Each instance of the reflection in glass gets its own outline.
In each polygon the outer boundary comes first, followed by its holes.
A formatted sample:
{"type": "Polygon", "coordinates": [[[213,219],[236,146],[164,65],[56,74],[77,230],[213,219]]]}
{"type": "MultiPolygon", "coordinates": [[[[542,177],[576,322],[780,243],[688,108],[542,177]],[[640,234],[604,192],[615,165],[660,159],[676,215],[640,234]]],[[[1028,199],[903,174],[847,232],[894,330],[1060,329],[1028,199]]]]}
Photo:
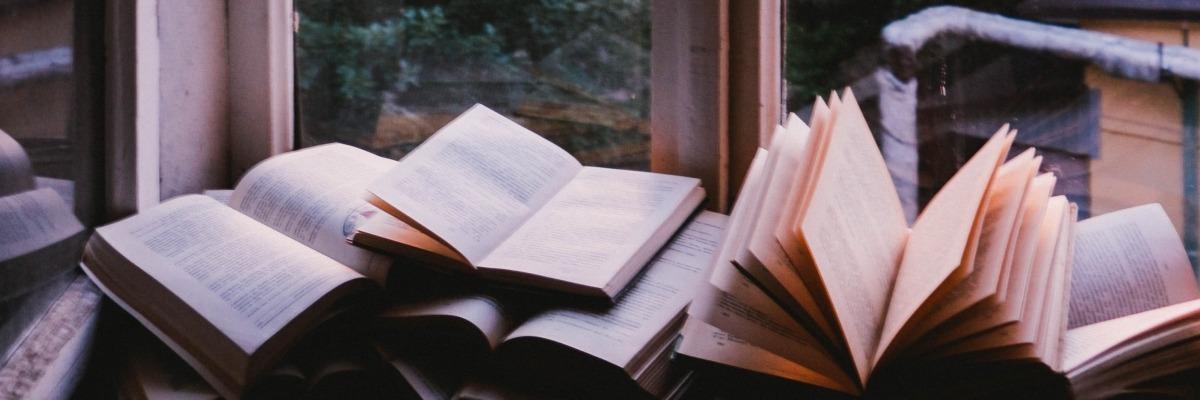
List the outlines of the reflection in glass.
{"type": "Polygon", "coordinates": [[[502,113],[573,153],[583,164],[647,170],[649,146],[649,0],[557,0],[485,1],[443,0],[437,1],[365,0],[361,1],[297,0],[301,20],[296,39],[297,75],[302,147],[334,141],[351,144],[390,158],[399,158],[454,117],[479,102],[502,113]]]}
{"type": "Polygon", "coordinates": [[[0,3],[0,129],[16,140],[28,155],[39,185],[62,190],[69,204],[74,200],[74,171],[71,127],[74,101],[73,54],[72,50],[74,14],[72,1],[56,0],[52,1],[0,3]]]}

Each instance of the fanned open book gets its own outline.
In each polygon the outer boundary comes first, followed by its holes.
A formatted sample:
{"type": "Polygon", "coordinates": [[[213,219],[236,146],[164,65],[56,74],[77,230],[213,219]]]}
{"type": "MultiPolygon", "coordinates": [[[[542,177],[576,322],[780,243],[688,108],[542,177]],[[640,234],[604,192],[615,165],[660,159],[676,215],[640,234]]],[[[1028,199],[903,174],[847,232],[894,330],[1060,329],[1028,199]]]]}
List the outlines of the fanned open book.
{"type": "Polygon", "coordinates": [[[1016,134],[1005,125],[934,195],[912,227],[908,227],[888,169],[852,93],[848,92],[815,104],[811,127],[794,116],[774,134],[770,147],[756,158],[732,214],[725,244],[711,277],[711,287],[695,300],[689,312],[694,318],[692,344],[686,333],[682,353],[851,394],[861,394],[890,372],[933,360],[950,360],[954,363],[1030,362],[1061,370],[1060,339],[1067,327],[1067,298],[1076,210],[1063,196],[1051,197],[1056,178],[1037,172],[1042,159],[1031,149],[1005,161],[1016,134]],[[737,347],[714,348],[713,338],[723,335],[737,347]]]}
{"type": "Polygon", "coordinates": [[[476,105],[446,125],[368,186],[371,202],[395,218],[377,217],[358,229],[354,243],[512,284],[611,300],[629,283],[704,199],[704,192],[695,178],[584,166],[559,147],[482,105],[476,105]]]}
{"type": "Polygon", "coordinates": [[[395,162],[337,143],[284,154],[260,163],[246,174],[232,193],[228,205],[202,195],[183,195],[120,221],[98,228],[84,250],[84,269],[99,288],[182,357],[223,396],[237,399],[285,354],[289,347],[322,321],[353,305],[356,294],[368,292],[384,279],[390,259],[350,245],[346,240],[357,224],[376,210],[361,198],[366,183],[395,162]]]}

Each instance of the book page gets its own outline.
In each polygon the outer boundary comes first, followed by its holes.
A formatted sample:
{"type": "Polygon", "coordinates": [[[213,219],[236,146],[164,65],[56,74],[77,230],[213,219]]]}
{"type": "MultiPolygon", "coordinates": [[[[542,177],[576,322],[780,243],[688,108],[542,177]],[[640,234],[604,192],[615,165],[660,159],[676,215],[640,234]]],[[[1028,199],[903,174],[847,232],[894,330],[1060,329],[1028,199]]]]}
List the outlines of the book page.
{"type": "Polygon", "coordinates": [[[24,150],[17,141],[0,129],[0,196],[28,191],[35,189],[35,179],[30,160],[24,150]]]}
{"type": "Polygon", "coordinates": [[[907,223],[889,172],[853,95],[847,90],[844,101],[835,113],[828,150],[808,207],[796,232],[806,243],[833,308],[861,381],[865,382],[871,369],[892,286],[908,234],[907,223]]]}
{"type": "Polygon", "coordinates": [[[785,144],[789,142],[792,137],[792,132],[788,132],[784,127],[777,125],[768,148],[763,152],[765,160],[756,173],[761,175],[761,181],[747,193],[739,193],[736,203],[748,203],[744,208],[747,227],[746,236],[731,255],[735,264],[743,266],[750,265],[752,256],[749,251],[750,242],[756,230],[762,229],[757,225],[761,213],[764,200],[769,189],[769,183],[777,170],[779,157],[785,144]]]}
{"type": "Polygon", "coordinates": [[[817,302],[797,272],[797,268],[775,236],[777,225],[790,225],[784,217],[787,199],[796,175],[807,173],[805,155],[809,141],[808,128],[797,118],[790,121],[787,129],[779,133],[776,138],[782,142],[776,150],[775,164],[767,178],[766,189],[757,207],[758,212],[746,251],[749,255],[746,261],[739,261],[743,267],[760,268],[768,272],[770,277],[755,278],[761,282],[767,279],[773,280],[786,291],[775,295],[778,297],[792,299],[791,303],[800,306],[795,312],[802,312],[810,317],[826,337],[834,337],[833,327],[825,318],[817,302]]]}
{"type": "Polygon", "coordinates": [[[241,180],[227,201],[230,206],[258,221],[380,283],[384,280],[391,261],[390,257],[348,244],[348,238],[366,218],[380,211],[365,201],[363,195],[367,184],[396,163],[351,146],[340,144],[328,144],[295,151],[273,157],[255,166],[241,180]]]}
{"type": "Polygon", "coordinates": [[[690,316],[738,337],[762,349],[794,362],[800,363],[828,378],[849,386],[857,386],[855,379],[848,376],[828,350],[813,334],[795,320],[782,308],[730,264],[726,262],[715,264],[712,274],[711,284],[699,290],[688,311],[690,316]]]}
{"type": "Polygon", "coordinates": [[[74,210],[75,192],[75,184],[74,180],[35,176],[35,188],[40,189],[44,188],[53,190],[62,198],[68,209],[74,210]]]}
{"type": "Polygon", "coordinates": [[[1070,282],[1073,266],[1072,260],[1075,249],[1075,239],[1077,230],[1078,212],[1078,206],[1074,203],[1070,203],[1067,212],[1063,228],[1059,238],[1052,264],[1055,270],[1052,282],[1054,286],[1051,291],[1047,301],[1046,330],[1040,335],[1041,359],[1054,370],[1061,370],[1061,345],[1062,339],[1068,329],[1070,282]]]}
{"type": "Polygon", "coordinates": [[[1199,298],[1200,291],[1181,241],[1166,213],[1160,204],[1149,204],[1113,212],[1079,222],[1076,243],[1075,265],[1071,279],[1071,293],[1069,326],[1073,328],[1199,298]]]}
{"type": "Polygon", "coordinates": [[[508,340],[528,336],[551,340],[584,352],[625,369],[673,320],[679,317],[703,281],[719,246],[726,220],[724,215],[703,211],[682,229],[651,262],[642,276],[632,283],[629,290],[609,309],[602,311],[579,308],[563,308],[551,310],[534,315],[510,334],[508,340]]]}
{"type": "Polygon", "coordinates": [[[751,236],[755,227],[754,210],[765,189],[766,163],[769,158],[769,150],[759,147],[749,166],[738,195],[730,213],[728,224],[722,246],[718,255],[718,262],[737,264],[737,259],[748,245],[751,236]]]}
{"type": "Polygon", "coordinates": [[[1006,262],[1011,263],[1008,251],[1011,247],[1016,220],[1026,190],[1037,167],[1031,149],[1001,166],[989,190],[990,199],[984,212],[983,224],[971,274],[939,300],[938,306],[918,323],[918,332],[926,332],[985,300],[993,299],[998,294],[999,284],[1006,262]]]}
{"type": "MultiPolygon", "coordinates": [[[[1026,200],[1035,193],[1035,181],[1043,160],[1043,156],[1035,156],[1023,184],[1022,193],[1017,199],[1011,200],[1019,203],[1014,207],[1016,212],[1013,218],[1013,224],[1003,258],[1003,269],[998,283],[996,301],[1006,303],[1009,292],[1009,287],[1013,278],[1016,249],[1019,242],[1019,232],[1024,213],[1028,203],[1026,200]]],[[[1030,149],[1025,153],[1032,153],[1034,149],[1030,149]]]]}
{"type": "Polygon", "coordinates": [[[511,319],[500,301],[494,297],[483,294],[470,293],[466,294],[449,295],[420,302],[393,305],[386,308],[379,313],[376,319],[382,322],[393,321],[401,322],[406,319],[436,316],[447,316],[461,319],[475,327],[486,339],[491,349],[495,349],[510,331],[515,321],[511,319]]]}
{"type": "Polygon", "coordinates": [[[386,213],[378,213],[367,218],[365,222],[359,226],[352,239],[356,243],[368,241],[367,237],[373,237],[396,243],[434,255],[436,258],[423,253],[418,257],[416,253],[398,252],[401,247],[397,249],[398,254],[403,254],[412,259],[422,259],[422,255],[432,263],[443,263],[464,264],[468,263],[458,253],[414,227],[386,213]]]}
{"type": "MultiPolygon", "coordinates": [[[[757,346],[793,361],[807,363],[812,368],[840,371],[836,375],[844,375],[813,334],[797,323],[789,313],[733,266],[731,255],[738,246],[736,236],[744,235],[751,222],[747,209],[753,205],[750,201],[739,200],[735,205],[730,216],[720,252],[715,260],[708,284],[699,289],[688,310],[689,315],[753,343],[757,346]]],[[[761,148],[752,161],[741,191],[743,197],[758,191],[763,185],[762,167],[766,159],[766,151],[761,148]]]]}
{"type": "Polygon", "coordinates": [[[1050,301],[1050,293],[1053,288],[1052,282],[1054,269],[1053,260],[1062,234],[1062,230],[1067,229],[1067,214],[1069,207],[1065,197],[1060,195],[1050,198],[1037,234],[1038,238],[1032,259],[1032,274],[1021,318],[1019,336],[1022,342],[1035,343],[1038,339],[1046,320],[1050,319],[1046,315],[1046,306],[1050,301]]]}
{"type": "Polygon", "coordinates": [[[520,125],[481,105],[476,105],[442,128],[406,156],[396,166],[368,185],[368,191],[397,212],[447,244],[476,265],[574,177],[583,168],[570,154],[520,125]]]}
{"type": "Polygon", "coordinates": [[[186,195],[168,201],[132,217],[97,229],[98,234],[114,249],[170,291],[225,334],[247,354],[251,354],[295,317],[332,289],[361,276],[343,265],[212,199],[201,195],[186,195]]]}
{"type": "Polygon", "coordinates": [[[215,189],[211,190],[204,190],[201,194],[209,197],[214,199],[223,204],[229,205],[230,199],[234,191],[231,189],[215,189]]]}
{"type": "Polygon", "coordinates": [[[1050,197],[1057,182],[1057,178],[1046,172],[1035,177],[1029,193],[1026,197],[1026,205],[1023,211],[1022,221],[1019,228],[1017,245],[1014,251],[1014,269],[1008,289],[1007,301],[1010,307],[1016,307],[1016,319],[1023,319],[1025,303],[1029,300],[1030,289],[1034,283],[1032,279],[1035,272],[1034,260],[1038,244],[1040,229],[1046,214],[1050,197]]]}
{"type": "Polygon", "coordinates": [[[465,376],[470,368],[464,368],[460,360],[449,356],[437,349],[420,346],[390,346],[377,341],[375,346],[380,356],[396,373],[392,378],[399,378],[394,386],[406,386],[411,392],[410,396],[397,397],[425,400],[439,400],[450,399],[462,384],[465,376]]]}
{"type": "Polygon", "coordinates": [[[1200,313],[1200,298],[1140,313],[1128,315],[1089,325],[1069,329],[1066,334],[1062,352],[1062,369],[1070,374],[1087,362],[1101,355],[1106,351],[1134,338],[1151,333],[1166,326],[1197,317],[1200,313]]]}
{"type": "Polygon", "coordinates": [[[605,287],[633,256],[655,233],[665,221],[683,207],[699,183],[698,179],[677,176],[634,171],[587,167],[496,249],[479,263],[479,267],[522,272],[593,287],[605,287]]]}
{"type": "MultiPolygon", "coordinates": [[[[1006,299],[1002,303],[972,313],[957,332],[939,332],[936,338],[924,334],[916,347],[924,348],[1003,324],[1022,321],[1026,303],[1033,286],[1045,283],[1045,277],[1036,282],[1032,278],[1035,272],[1034,258],[1039,242],[1040,233],[1048,205],[1049,198],[1056,181],[1052,174],[1047,173],[1035,177],[1025,198],[1016,234],[1017,241],[1012,252],[1012,263],[1006,299]]],[[[999,330],[994,330],[982,335],[995,337],[997,341],[1010,340],[1021,340],[1014,332],[1019,331],[1018,326],[1009,326],[999,330]]],[[[978,342],[984,339],[977,336],[970,340],[978,342]]],[[[1030,320],[1029,325],[1037,325],[1030,320]]],[[[957,345],[959,349],[965,346],[957,345]]]]}
{"type": "Polygon", "coordinates": [[[689,319],[682,332],[683,338],[676,352],[687,356],[799,382],[803,382],[852,394],[856,394],[861,390],[855,386],[846,384],[830,378],[819,372],[811,369],[802,362],[795,361],[758,347],[752,343],[699,320],[689,319]]]}
{"type": "Polygon", "coordinates": [[[926,206],[914,224],[910,238],[904,250],[904,257],[895,280],[895,287],[888,304],[886,321],[882,326],[879,349],[876,360],[881,359],[890,349],[892,343],[923,305],[936,300],[931,298],[941,286],[959,283],[947,281],[953,276],[964,276],[970,272],[969,262],[973,260],[974,250],[968,246],[978,234],[981,227],[977,220],[982,218],[981,210],[992,177],[1005,157],[1014,137],[1005,125],[950,179],[926,206]]]}
{"type": "MultiPolygon", "coordinates": [[[[790,191],[785,202],[785,209],[775,227],[775,237],[787,254],[793,265],[798,265],[807,260],[807,254],[800,254],[806,251],[803,244],[793,232],[793,224],[800,220],[802,212],[806,209],[811,196],[811,190],[824,159],[830,136],[830,120],[833,116],[833,110],[818,96],[813,105],[809,143],[802,157],[804,163],[802,167],[803,171],[795,175],[790,187],[790,191]]],[[[841,106],[835,102],[832,106],[841,106]]]]}

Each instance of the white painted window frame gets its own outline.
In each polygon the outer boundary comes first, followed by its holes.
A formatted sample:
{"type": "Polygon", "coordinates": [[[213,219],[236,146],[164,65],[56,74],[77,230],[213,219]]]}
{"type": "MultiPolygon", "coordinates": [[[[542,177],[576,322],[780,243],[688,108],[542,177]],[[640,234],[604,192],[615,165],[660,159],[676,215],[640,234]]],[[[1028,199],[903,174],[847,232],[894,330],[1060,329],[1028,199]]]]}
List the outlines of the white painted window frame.
{"type": "MultiPolygon", "coordinates": [[[[172,129],[163,125],[160,102],[166,94],[161,79],[202,79],[181,71],[164,71],[160,58],[163,47],[173,45],[158,42],[172,29],[196,29],[160,23],[160,7],[173,7],[184,3],[162,0],[106,0],[107,61],[106,66],[106,201],[109,220],[130,214],[159,203],[163,193],[194,192],[206,188],[186,187],[182,188],[164,187],[162,182],[173,183],[162,174],[172,172],[164,166],[183,154],[163,154],[162,129],[172,129]]],[[[246,170],[262,159],[292,149],[294,125],[293,59],[293,4],[291,0],[225,0],[225,26],[186,34],[227,35],[227,82],[197,83],[196,87],[224,90],[228,106],[226,111],[228,140],[218,145],[187,148],[168,146],[168,152],[212,152],[210,158],[228,160],[228,164],[208,171],[188,171],[193,174],[211,174],[206,181],[221,181],[230,186],[246,170]]]]}
{"type": "MultiPolygon", "coordinates": [[[[700,177],[709,193],[709,209],[727,211],[756,148],[767,139],[782,115],[781,40],[782,0],[652,0],[652,24],[651,168],[656,171],[700,177]]],[[[229,149],[208,150],[229,152],[229,184],[256,163],[272,155],[291,150],[295,145],[294,36],[296,19],[292,0],[226,0],[229,68],[229,149]]],[[[159,78],[179,75],[159,69],[156,32],[172,27],[158,25],[156,10],[161,0],[108,0],[110,33],[108,155],[110,215],[119,216],[159,203],[162,164],[172,161],[171,154],[160,154],[158,114],[159,78]]]]}

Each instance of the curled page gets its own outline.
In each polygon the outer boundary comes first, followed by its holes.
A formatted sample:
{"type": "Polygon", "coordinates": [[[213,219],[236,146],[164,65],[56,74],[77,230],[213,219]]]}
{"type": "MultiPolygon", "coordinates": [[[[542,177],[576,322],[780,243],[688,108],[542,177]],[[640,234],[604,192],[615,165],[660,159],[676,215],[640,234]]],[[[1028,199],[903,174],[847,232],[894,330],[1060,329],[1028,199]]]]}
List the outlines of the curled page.
{"type": "Polygon", "coordinates": [[[1074,328],[1194,299],[1200,298],[1200,289],[1192,272],[1190,263],[1177,233],[1161,205],[1149,204],[1110,213],[1083,221],[1079,224],[1076,242],[1075,266],[1071,278],[1071,293],[1069,315],[1069,327],[1074,328]]]}
{"type": "Polygon", "coordinates": [[[705,211],[698,215],[676,235],[650,264],[647,269],[613,307],[601,312],[586,309],[566,308],[552,310],[533,316],[510,335],[509,339],[527,336],[539,337],[555,341],[595,356],[620,367],[628,368],[635,359],[675,319],[681,315],[698,287],[702,284],[712,260],[718,249],[725,224],[725,215],[705,211]]]}
{"type": "Polygon", "coordinates": [[[391,258],[350,244],[347,239],[367,218],[381,211],[366,202],[363,195],[368,183],[393,166],[395,162],[347,145],[339,144],[327,144],[288,153],[271,158],[257,165],[244,176],[228,199],[229,206],[258,221],[380,283],[384,281],[391,258]]]}
{"type": "Polygon", "coordinates": [[[411,152],[394,167],[369,185],[368,189],[389,212],[421,228],[457,251],[473,264],[477,264],[575,176],[582,166],[569,154],[543,138],[481,105],[476,105],[445,126],[411,152]]]}

